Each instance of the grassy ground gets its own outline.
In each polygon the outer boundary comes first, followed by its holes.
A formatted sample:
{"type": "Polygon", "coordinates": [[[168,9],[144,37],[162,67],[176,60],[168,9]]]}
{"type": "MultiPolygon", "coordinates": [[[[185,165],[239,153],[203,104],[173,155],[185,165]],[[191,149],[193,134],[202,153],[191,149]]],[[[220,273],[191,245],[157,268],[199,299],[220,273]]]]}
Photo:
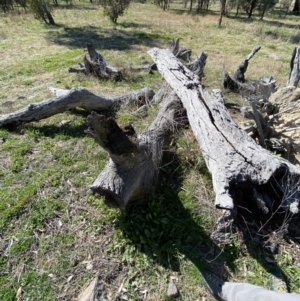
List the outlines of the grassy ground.
{"type": "MultiPolygon", "coordinates": [[[[124,213],[106,207],[101,200],[89,195],[88,187],[106,164],[108,157],[84,132],[86,128],[86,113],[74,110],[38,122],[20,126],[12,130],[0,128],[0,300],[7,301],[15,300],[18,289],[22,289],[21,300],[73,300],[87,283],[98,273],[110,300],[168,300],[166,294],[169,278],[173,277],[180,291],[179,300],[210,300],[202,284],[200,272],[206,265],[235,281],[246,281],[268,287],[268,273],[275,265],[255,241],[245,243],[238,235],[231,245],[225,247],[215,246],[209,236],[216,218],[211,180],[191,131],[180,132],[175,151],[167,152],[161,170],[160,184],[155,193],[124,213]]],[[[237,65],[258,43],[263,47],[251,62],[246,76],[253,79],[266,75],[275,77],[281,86],[285,85],[289,71],[289,61],[293,48],[299,43],[300,31],[296,17],[288,16],[284,19],[268,18],[265,21],[225,18],[221,30],[216,27],[218,16],[212,10],[210,14],[190,15],[183,11],[181,5],[173,5],[173,10],[164,12],[150,3],[144,4],[134,3],[116,25],[111,24],[98,6],[82,2],[70,6],[61,6],[53,11],[57,26],[49,27],[33,19],[29,13],[0,15],[0,52],[2,60],[0,74],[0,113],[4,114],[53,96],[46,90],[50,85],[61,88],[84,87],[95,93],[106,95],[116,95],[148,86],[157,91],[162,81],[160,75],[134,75],[119,83],[105,82],[66,72],[68,68],[82,62],[86,42],[92,43],[111,64],[117,66],[138,65],[142,59],[150,60],[146,52],[152,47],[166,47],[172,38],[180,38],[181,46],[193,49],[194,57],[203,50],[209,54],[206,70],[205,85],[209,88],[221,88],[224,71],[233,72],[237,65]]],[[[300,273],[296,265],[300,255],[298,245],[292,248],[285,244],[275,259],[287,276],[291,290],[300,293],[300,273]]],[[[116,116],[121,124],[131,122],[138,131],[150,123],[155,111],[146,120],[136,119],[127,108],[116,116]]],[[[241,101],[237,96],[224,92],[228,103],[241,101]]]]}

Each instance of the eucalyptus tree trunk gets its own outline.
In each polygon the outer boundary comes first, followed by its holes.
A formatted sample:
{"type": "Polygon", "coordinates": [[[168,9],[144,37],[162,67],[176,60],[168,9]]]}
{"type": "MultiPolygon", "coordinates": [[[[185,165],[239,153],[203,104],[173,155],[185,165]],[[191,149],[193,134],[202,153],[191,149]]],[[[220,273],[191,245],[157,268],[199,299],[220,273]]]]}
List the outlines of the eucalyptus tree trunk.
{"type": "Polygon", "coordinates": [[[295,0],[294,6],[292,12],[295,13],[299,13],[300,9],[300,0],[295,0]]]}
{"type": "Polygon", "coordinates": [[[251,18],[254,10],[257,4],[257,0],[253,0],[250,2],[250,6],[248,14],[248,18],[251,18]]]}
{"type": "Polygon", "coordinates": [[[221,4],[220,14],[219,16],[218,25],[219,29],[221,27],[223,15],[225,14],[226,0],[220,0],[221,4]]]}
{"type": "Polygon", "coordinates": [[[55,25],[55,22],[49,10],[47,5],[46,0],[42,0],[42,6],[45,12],[46,16],[48,20],[48,23],[51,25],[55,25]]]}

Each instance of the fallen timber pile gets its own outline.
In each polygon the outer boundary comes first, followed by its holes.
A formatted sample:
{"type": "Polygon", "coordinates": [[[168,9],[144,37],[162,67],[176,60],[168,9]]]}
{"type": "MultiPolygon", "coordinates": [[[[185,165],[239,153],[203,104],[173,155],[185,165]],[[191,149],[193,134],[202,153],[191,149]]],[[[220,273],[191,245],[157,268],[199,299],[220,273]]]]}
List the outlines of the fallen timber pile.
{"type": "MultiPolygon", "coordinates": [[[[235,219],[238,207],[248,206],[245,202],[250,201],[258,210],[269,218],[277,210],[286,210],[294,214],[298,213],[299,197],[298,189],[300,170],[285,159],[274,155],[258,144],[243,130],[236,125],[226,108],[224,98],[220,90],[214,90],[211,94],[200,84],[207,55],[203,53],[186,67],[174,56],[174,49],[179,47],[173,44],[173,50],[152,49],[149,53],[166,82],[156,94],[148,88],[136,92],[111,98],[96,95],[84,89],[67,91],[51,88],[57,97],[38,104],[31,104],[26,108],[7,115],[0,116],[0,126],[18,122],[36,121],[78,106],[92,112],[88,117],[88,128],[86,132],[94,138],[98,144],[108,152],[111,160],[89,188],[96,194],[104,195],[108,204],[115,207],[125,209],[131,202],[148,194],[154,187],[158,177],[163,148],[168,146],[168,142],[176,131],[185,121],[184,110],[197,140],[208,168],[211,173],[216,197],[214,206],[225,211],[223,217],[219,220],[217,230],[212,236],[218,242],[224,242],[228,236],[228,228],[235,219]],[[154,103],[159,103],[160,107],[157,117],[148,129],[138,136],[131,125],[121,129],[114,119],[98,115],[99,111],[115,109],[132,102],[146,107],[154,103]]],[[[246,68],[240,67],[234,82],[240,87],[246,68]]],[[[263,117],[257,118],[256,106],[252,106],[254,118],[258,129],[262,123],[263,117]]],[[[261,137],[260,144],[265,144],[265,138],[261,137]]],[[[253,55],[246,57],[247,62],[253,55]]]]}
{"type": "MultiPolygon", "coordinates": [[[[88,56],[84,54],[83,64],[79,63],[80,68],[70,67],[68,71],[71,73],[83,73],[87,75],[93,76],[101,80],[111,80],[118,81],[125,77],[128,73],[132,73],[141,72],[150,73],[157,69],[155,64],[151,64],[148,62],[144,61],[142,65],[134,67],[131,66],[127,67],[119,68],[115,67],[108,63],[100,53],[96,51],[95,47],[88,42],[86,50],[88,52],[88,56]]],[[[187,62],[190,61],[191,53],[191,49],[179,48],[179,39],[173,40],[171,42],[170,49],[174,55],[178,58],[187,62]]]]}
{"type": "Polygon", "coordinates": [[[153,49],[149,52],[156,63],[159,71],[180,98],[187,113],[189,122],[198,142],[208,168],[212,175],[214,190],[216,194],[215,203],[217,208],[225,209],[224,216],[219,222],[218,229],[214,235],[215,241],[223,241],[229,235],[228,228],[236,213],[237,205],[245,206],[241,202],[248,194],[259,210],[266,214],[270,214],[274,207],[274,199],[278,199],[277,206],[284,206],[294,213],[298,213],[298,202],[299,198],[298,187],[300,170],[286,160],[276,156],[260,146],[241,129],[235,124],[225,106],[224,99],[220,90],[214,90],[211,95],[203,87],[196,76],[175,59],[168,50],[153,49]],[[294,188],[286,194],[287,186],[294,188]]]}
{"type": "MultiPolygon", "coordinates": [[[[240,64],[232,77],[227,73],[225,74],[223,84],[225,88],[240,94],[249,102],[250,106],[240,108],[243,117],[255,122],[249,122],[247,127],[243,128],[253,139],[258,140],[260,145],[272,151],[278,152],[283,155],[289,152],[292,142],[288,139],[282,137],[282,134],[295,129],[292,127],[281,127],[276,129],[276,125],[278,125],[278,117],[283,114],[294,109],[299,106],[298,99],[291,100],[291,105],[283,105],[282,101],[277,102],[272,100],[274,93],[278,91],[278,87],[274,78],[270,77],[263,77],[255,81],[247,81],[245,77],[249,61],[262,48],[258,44],[252,51],[240,64]]],[[[300,48],[296,47],[293,52],[290,64],[291,69],[287,85],[287,87],[297,87],[300,78],[299,65],[299,54],[300,48]]]]}

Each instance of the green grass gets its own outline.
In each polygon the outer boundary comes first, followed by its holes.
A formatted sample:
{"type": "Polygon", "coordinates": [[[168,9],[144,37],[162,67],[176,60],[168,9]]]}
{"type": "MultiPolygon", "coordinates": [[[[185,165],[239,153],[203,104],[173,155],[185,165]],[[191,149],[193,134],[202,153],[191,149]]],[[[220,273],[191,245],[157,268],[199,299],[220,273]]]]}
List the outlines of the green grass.
{"type": "MultiPolygon", "coordinates": [[[[208,297],[201,280],[201,270],[208,266],[235,281],[246,281],[268,287],[269,264],[265,260],[266,255],[260,245],[242,240],[236,233],[233,243],[225,247],[214,245],[210,237],[217,215],[213,207],[214,195],[210,175],[191,131],[181,131],[171,149],[165,153],[157,188],[146,198],[138,201],[129,210],[119,211],[107,207],[103,199],[90,195],[88,187],[108,162],[108,156],[86,133],[86,113],[79,109],[10,129],[0,129],[0,300],[13,301],[20,286],[23,292],[21,300],[69,300],[76,298],[85,285],[99,272],[108,293],[114,297],[121,286],[119,295],[131,300],[170,300],[166,295],[169,278],[173,277],[180,291],[179,300],[201,300],[208,297]]],[[[164,11],[151,4],[134,3],[116,25],[110,23],[96,4],[77,2],[72,6],[60,6],[53,11],[58,26],[50,27],[33,19],[30,13],[0,15],[0,52],[2,59],[0,74],[0,114],[8,113],[32,103],[53,97],[46,89],[50,86],[66,89],[83,86],[95,93],[111,96],[146,87],[157,90],[162,83],[161,74],[130,74],[121,82],[100,81],[78,74],[68,73],[68,68],[82,62],[86,43],[91,42],[111,64],[118,67],[139,65],[141,60],[151,60],[146,51],[153,47],[167,47],[171,39],[180,38],[181,47],[192,49],[194,58],[202,51],[209,53],[204,82],[208,89],[221,88],[224,72],[233,72],[242,59],[259,43],[263,48],[251,61],[246,77],[252,80],[264,75],[273,75],[283,87],[289,74],[289,61],[293,48],[298,44],[299,28],[293,27],[298,20],[293,15],[281,20],[266,17],[266,21],[224,18],[222,29],[217,28],[217,14],[196,15],[182,11],[182,4],[172,2],[171,11],[164,11]]],[[[286,274],[291,290],[299,293],[300,279],[297,263],[299,252],[289,250],[275,256],[278,264],[286,274]]],[[[149,109],[149,117],[143,120],[132,113],[138,108],[131,106],[115,114],[119,124],[123,126],[131,123],[139,134],[148,127],[157,114],[157,105],[149,109]]],[[[243,103],[241,98],[224,91],[227,103],[243,103]]]]}

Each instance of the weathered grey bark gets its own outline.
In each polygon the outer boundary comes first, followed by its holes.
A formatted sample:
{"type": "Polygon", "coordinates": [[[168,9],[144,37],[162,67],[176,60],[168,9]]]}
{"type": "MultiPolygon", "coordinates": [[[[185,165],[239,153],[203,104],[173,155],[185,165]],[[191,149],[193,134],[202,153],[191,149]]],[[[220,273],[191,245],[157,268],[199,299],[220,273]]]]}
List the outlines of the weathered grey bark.
{"type": "Polygon", "coordinates": [[[261,123],[258,114],[255,102],[251,102],[252,112],[253,110],[254,119],[256,123],[258,131],[259,140],[259,144],[263,147],[266,148],[265,139],[263,132],[261,123]]]}
{"type": "Polygon", "coordinates": [[[71,67],[68,69],[68,72],[71,73],[82,73],[87,74],[86,69],[83,65],[82,67],[80,63],[79,65],[81,66],[79,68],[71,67]]]}
{"type": "MultiPolygon", "coordinates": [[[[96,51],[95,47],[91,44],[87,44],[87,50],[89,54],[89,59],[86,54],[83,59],[84,65],[80,64],[79,68],[72,67],[68,68],[70,73],[82,73],[94,76],[100,79],[105,79],[120,80],[126,76],[131,73],[141,72],[150,73],[157,69],[155,64],[146,64],[139,66],[132,67],[132,66],[120,68],[113,67],[107,62],[101,54],[96,51]]],[[[179,48],[179,39],[173,39],[170,44],[170,48],[176,57],[185,61],[189,62],[191,58],[191,49],[179,48]]],[[[195,72],[198,67],[197,65],[201,64],[201,60],[205,62],[206,57],[202,56],[195,59],[191,64],[194,64],[195,72]]],[[[203,74],[199,76],[205,76],[203,74]]]]}
{"type": "Polygon", "coordinates": [[[272,93],[274,93],[277,89],[276,81],[272,78],[263,77],[257,80],[247,81],[245,79],[245,74],[247,70],[250,59],[260,50],[261,46],[258,45],[254,47],[250,54],[242,61],[235,72],[233,78],[227,73],[225,73],[223,84],[224,88],[240,94],[246,97],[258,100],[260,98],[268,99],[272,93]]]}
{"type": "Polygon", "coordinates": [[[287,86],[292,86],[297,87],[298,84],[300,79],[299,61],[300,59],[300,49],[299,47],[295,47],[293,51],[291,60],[290,65],[290,69],[291,69],[287,86]]]}
{"type": "Polygon", "coordinates": [[[200,83],[201,82],[203,77],[205,77],[204,71],[205,63],[206,65],[206,60],[208,56],[207,53],[202,52],[195,60],[187,64],[187,68],[193,72],[194,74],[198,75],[199,79],[200,83]]]}
{"type": "Polygon", "coordinates": [[[153,90],[146,88],[133,92],[122,95],[111,97],[106,97],[92,93],[85,89],[81,88],[69,90],[71,91],[52,88],[50,89],[58,95],[58,97],[45,100],[39,103],[35,103],[31,104],[26,107],[15,112],[4,115],[0,115],[0,126],[2,126],[18,122],[26,122],[37,121],[46,118],[73,108],[80,107],[90,112],[94,110],[98,111],[107,110],[113,110],[117,109],[121,106],[131,103],[136,103],[140,105],[150,102],[154,94],[153,90]]]}
{"type": "Polygon", "coordinates": [[[117,68],[116,68],[112,66],[105,60],[101,54],[97,52],[93,45],[88,43],[87,45],[87,49],[89,54],[90,60],[89,60],[85,54],[84,59],[84,65],[87,73],[90,74],[94,75],[100,79],[111,79],[115,80],[119,79],[121,75],[117,68]]]}
{"type": "Polygon", "coordinates": [[[94,137],[95,141],[108,152],[110,159],[109,163],[90,187],[93,193],[104,195],[108,205],[123,209],[127,206],[129,202],[146,195],[154,188],[158,174],[160,164],[162,157],[163,146],[167,144],[171,136],[178,127],[180,123],[178,112],[182,109],[180,101],[174,92],[165,84],[156,95],[161,98],[153,101],[155,102],[161,102],[159,111],[156,118],[148,129],[137,137],[134,130],[131,126],[121,129],[113,119],[104,117],[93,112],[88,118],[89,129],[86,132],[94,137]]]}
{"type": "MultiPolygon", "coordinates": [[[[280,184],[277,193],[279,194],[286,189],[288,179],[299,184],[300,171],[294,165],[283,159],[275,156],[255,143],[248,135],[235,124],[225,106],[224,99],[220,90],[214,90],[211,95],[203,88],[196,75],[183,66],[173,55],[170,51],[157,49],[156,48],[149,51],[149,53],[157,65],[159,71],[180,98],[187,113],[188,119],[197,140],[199,144],[208,168],[212,175],[213,184],[216,195],[215,203],[216,207],[225,209],[234,210],[236,206],[234,199],[236,191],[246,185],[248,191],[252,189],[252,195],[255,199],[255,191],[259,191],[263,185],[265,192],[264,200],[267,204],[269,200],[267,185],[270,184],[270,192],[275,182],[280,184]]],[[[293,199],[288,206],[293,213],[298,212],[298,200],[293,199]]],[[[283,202],[284,195],[281,195],[283,202]]]]}
{"type": "Polygon", "coordinates": [[[247,70],[248,65],[249,61],[261,48],[260,44],[254,47],[254,48],[251,52],[241,63],[237,69],[234,74],[234,79],[240,82],[244,83],[245,81],[245,73],[247,70]]]}
{"type": "Polygon", "coordinates": [[[227,89],[228,89],[236,93],[246,94],[247,95],[251,95],[255,94],[256,90],[254,85],[248,83],[244,83],[237,81],[233,78],[227,73],[225,73],[223,83],[224,88],[227,89]]]}
{"type": "Polygon", "coordinates": [[[185,61],[190,61],[192,51],[190,50],[192,49],[180,48],[179,47],[179,39],[173,40],[175,39],[173,39],[170,44],[169,48],[176,57],[185,61]]]}

